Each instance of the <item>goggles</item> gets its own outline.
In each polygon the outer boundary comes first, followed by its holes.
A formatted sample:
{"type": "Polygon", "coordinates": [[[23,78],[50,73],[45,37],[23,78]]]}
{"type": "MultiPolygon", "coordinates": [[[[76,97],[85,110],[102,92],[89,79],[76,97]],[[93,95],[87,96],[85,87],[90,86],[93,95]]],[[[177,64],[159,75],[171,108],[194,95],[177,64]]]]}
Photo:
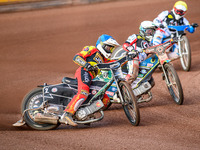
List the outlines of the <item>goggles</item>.
{"type": "Polygon", "coordinates": [[[155,30],[153,29],[146,29],[145,32],[146,37],[147,36],[151,36],[154,35],[155,30]]]}
{"type": "Polygon", "coordinates": [[[176,8],[174,8],[175,13],[181,16],[185,15],[186,11],[181,10],[176,8]]]}

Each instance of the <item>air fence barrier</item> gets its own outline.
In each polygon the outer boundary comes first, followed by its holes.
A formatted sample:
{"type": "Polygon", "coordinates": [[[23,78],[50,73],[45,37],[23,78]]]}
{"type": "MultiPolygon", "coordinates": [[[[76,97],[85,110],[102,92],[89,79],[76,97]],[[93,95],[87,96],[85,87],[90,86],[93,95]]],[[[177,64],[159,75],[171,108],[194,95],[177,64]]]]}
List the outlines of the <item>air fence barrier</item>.
{"type": "Polygon", "coordinates": [[[112,1],[116,1],[114,0],[0,0],[0,13],[10,12],[23,11],[39,9],[41,9],[53,7],[57,7],[67,5],[76,5],[87,4],[101,2],[112,1]]]}

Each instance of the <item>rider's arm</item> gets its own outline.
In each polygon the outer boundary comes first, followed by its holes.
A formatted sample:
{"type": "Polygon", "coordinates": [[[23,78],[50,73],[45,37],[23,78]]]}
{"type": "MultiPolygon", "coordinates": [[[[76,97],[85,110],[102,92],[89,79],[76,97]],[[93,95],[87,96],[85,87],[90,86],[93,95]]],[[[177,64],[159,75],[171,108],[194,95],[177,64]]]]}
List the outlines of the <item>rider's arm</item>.
{"type": "Polygon", "coordinates": [[[90,56],[96,52],[96,51],[95,47],[91,46],[93,47],[85,46],[87,47],[84,47],[82,51],[78,53],[74,56],[73,61],[77,64],[82,67],[86,67],[85,68],[90,64],[86,61],[86,58],[90,56]]]}
{"type": "Polygon", "coordinates": [[[193,26],[189,26],[186,30],[191,33],[194,33],[195,29],[193,26]]]}
{"type": "Polygon", "coordinates": [[[191,33],[194,33],[195,31],[195,27],[194,27],[188,23],[190,22],[185,18],[183,18],[183,21],[184,25],[190,25],[186,30],[191,33]]]}
{"type": "Polygon", "coordinates": [[[129,36],[125,43],[123,45],[123,49],[127,51],[132,51],[134,49],[133,44],[135,44],[137,41],[137,37],[134,33],[133,35],[129,36]]]}
{"type": "Polygon", "coordinates": [[[75,63],[82,67],[84,67],[87,63],[82,56],[78,53],[74,56],[73,60],[75,63]]]}
{"type": "Polygon", "coordinates": [[[154,24],[159,27],[160,25],[161,27],[161,24],[165,26],[167,25],[165,21],[164,21],[167,16],[168,16],[169,12],[170,11],[164,11],[160,13],[153,21],[154,24]]]}

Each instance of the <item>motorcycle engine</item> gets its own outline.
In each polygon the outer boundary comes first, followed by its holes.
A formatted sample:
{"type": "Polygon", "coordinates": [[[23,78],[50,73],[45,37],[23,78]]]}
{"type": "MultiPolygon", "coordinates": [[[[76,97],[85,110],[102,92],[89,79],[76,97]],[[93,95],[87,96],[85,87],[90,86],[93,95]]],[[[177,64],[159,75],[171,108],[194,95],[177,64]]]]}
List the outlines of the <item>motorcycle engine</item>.
{"type": "Polygon", "coordinates": [[[80,108],[76,113],[76,115],[77,119],[81,120],[85,120],[86,119],[88,115],[93,114],[93,113],[98,111],[99,110],[104,107],[104,105],[102,101],[100,100],[99,100],[92,102],[91,105],[84,107],[80,108]]]}

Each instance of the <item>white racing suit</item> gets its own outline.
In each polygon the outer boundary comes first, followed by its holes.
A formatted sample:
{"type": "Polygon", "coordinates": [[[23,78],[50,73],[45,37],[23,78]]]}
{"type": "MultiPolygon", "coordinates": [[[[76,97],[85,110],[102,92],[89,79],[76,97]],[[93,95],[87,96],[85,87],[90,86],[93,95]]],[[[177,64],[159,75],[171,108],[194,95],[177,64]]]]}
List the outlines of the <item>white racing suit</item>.
{"type": "Polygon", "coordinates": [[[123,45],[123,49],[129,51],[133,51],[135,50],[139,52],[139,54],[136,58],[135,57],[133,61],[129,61],[128,64],[128,73],[126,77],[127,78],[125,78],[128,83],[131,83],[137,78],[139,69],[139,64],[140,62],[145,60],[147,56],[145,52],[143,52],[143,49],[145,49],[150,46],[149,45],[148,41],[147,41],[139,35],[135,34],[134,34],[130,36],[129,36],[125,43],[123,45]]]}
{"type": "MultiPolygon", "coordinates": [[[[154,35],[153,42],[152,40],[153,45],[158,45],[162,43],[164,38],[170,37],[172,35],[167,27],[168,26],[172,26],[185,25],[189,25],[189,23],[187,19],[183,17],[178,20],[176,20],[174,15],[172,11],[164,11],[158,15],[159,16],[152,21],[159,27],[161,26],[161,24],[166,28],[158,28],[155,33],[154,35]]],[[[169,59],[173,60],[179,57],[178,49],[178,45],[176,44],[174,44],[173,48],[169,54],[168,52],[168,55],[169,59]]],[[[190,31],[188,32],[193,33],[195,29],[194,30],[193,26],[191,26],[185,30],[190,31]]]]}

